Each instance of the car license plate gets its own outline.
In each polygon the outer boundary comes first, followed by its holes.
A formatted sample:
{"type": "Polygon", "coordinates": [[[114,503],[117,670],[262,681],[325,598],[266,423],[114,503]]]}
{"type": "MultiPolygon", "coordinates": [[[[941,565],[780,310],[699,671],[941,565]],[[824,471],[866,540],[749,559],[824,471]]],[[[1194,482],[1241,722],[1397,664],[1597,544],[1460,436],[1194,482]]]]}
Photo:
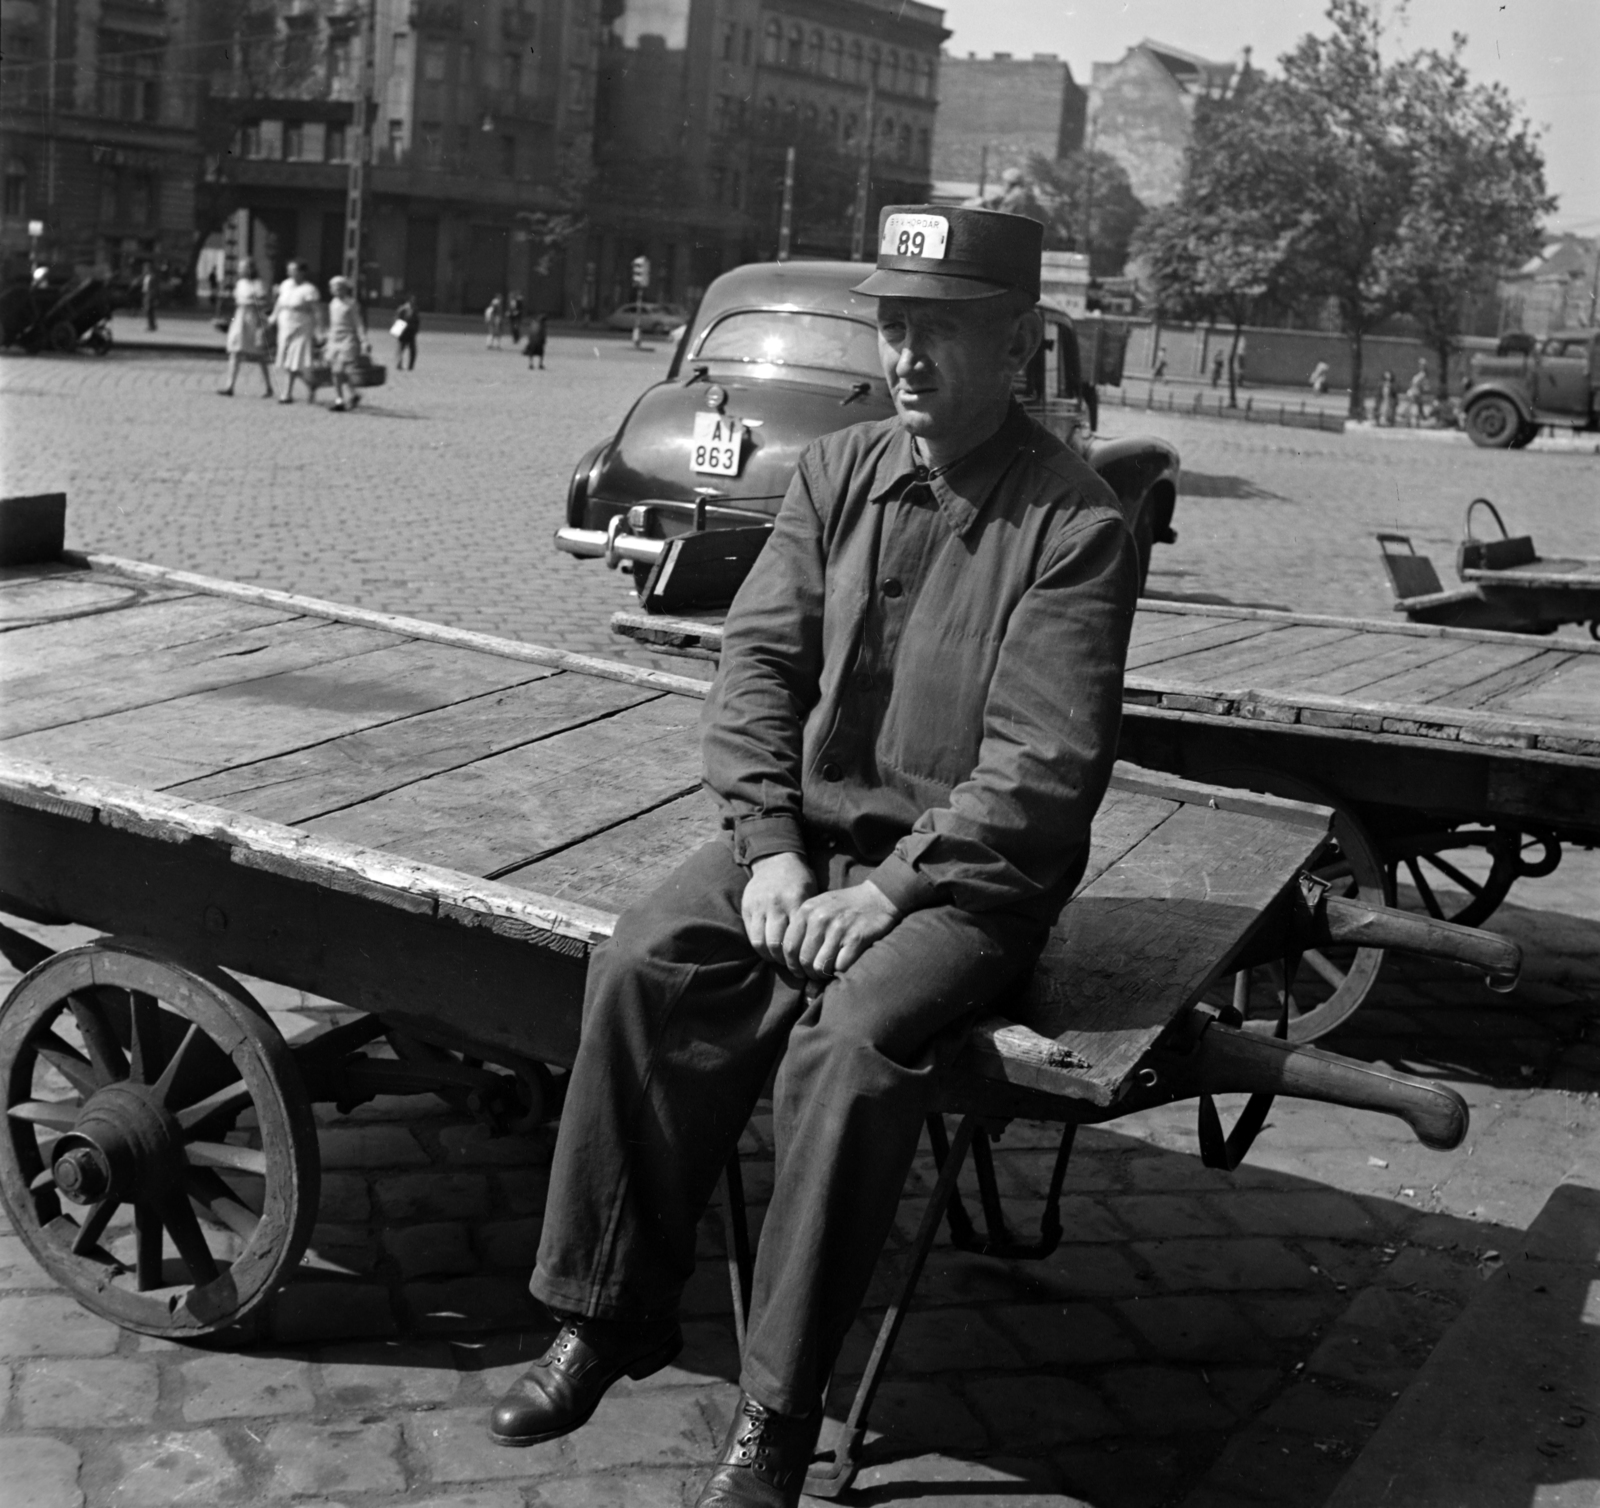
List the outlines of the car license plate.
{"type": "Polygon", "coordinates": [[[745,427],[742,421],[714,412],[703,412],[695,414],[692,454],[692,469],[700,473],[737,477],[742,461],[745,427]]]}

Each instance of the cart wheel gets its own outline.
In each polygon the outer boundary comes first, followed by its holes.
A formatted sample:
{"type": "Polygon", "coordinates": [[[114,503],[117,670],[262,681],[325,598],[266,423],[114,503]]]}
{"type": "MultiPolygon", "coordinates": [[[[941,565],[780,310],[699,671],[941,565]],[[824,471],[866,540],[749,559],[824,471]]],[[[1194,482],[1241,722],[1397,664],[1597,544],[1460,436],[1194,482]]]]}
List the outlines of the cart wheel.
{"type": "MultiPolygon", "coordinates": [[[[1310,868],[1333,887],[1334,895],[1388,904],[1393,900],[1378,848],[1360,819],[1341,799],[1298,777],[1260,767],[1230,766],[1203,771],[1199,779],[1334,808],[1332,838],[1310,868]]],[[[1375,983],[1385,957],[1382,948],[1344,946],[1310,950],[1302,955],[1288,998],[1288,1040],[1306,1043],[1326,1034],[1357,1010],[1375,983]]],[[[1219,1003],[1225,1000],[1241,1013],[1250,1029],[1268,1032],[1277,1028],[1284,1001],[1284,970],[1280,962],[1240,971],[1218,982],[1219,1003]]]]}
{"type": "Polygon", "coordinates": [[[85,1307],[137,1332],[173,1338],[209,1336],[237,1325],[265,1304],[306,1248],[318,1204],[319,1168],[314,1121],[290,1052],[260,1007],[239,984],[215,969],[171,963],[140,939],[108,939],[53,955],[26,974],[0,1009],[0,1078],[8,1119],[0,1140],[0,1193],[18,1232],[38,1260],[85,1307]]]}
{"type": "Polygon", "coordinates": [[[70,321],[61,320],[51,327],[48,336],[48,342],[53,349],[64,354],[70,354],[76,350],[78,342],[78,333],[70,321]]]}
{"type": "Polygon", "coordinates": [[[1502,825],[1494,828],[1464,827],[1413,834],[1384,845],[1386,875],[1392,892],[1400,880],[1409,879],[1430,916],[1467,926],[1479,926],[1494,913],[1518,878],[1544,876],[1554,871],[1561,858],[1560,843],[1550,834],[1523,832],[1515,827],[1502,825]],[[1480,877],[1469,874],[1444,854],[1477,848],[1485,851],[1491,860],[1487,875],[1480,877]],[[1439,886],[1442,877],[1463,894],[1439,886]]]}

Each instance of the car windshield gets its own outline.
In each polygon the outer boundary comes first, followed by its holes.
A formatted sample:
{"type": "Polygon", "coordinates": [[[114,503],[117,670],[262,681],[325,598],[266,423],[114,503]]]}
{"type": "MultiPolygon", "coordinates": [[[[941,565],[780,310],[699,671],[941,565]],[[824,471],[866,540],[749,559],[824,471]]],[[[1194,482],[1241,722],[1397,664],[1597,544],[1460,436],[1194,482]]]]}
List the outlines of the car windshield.
{"type": "Polygon", "coordinates": [[[875,329],[853,319],[809,311],[760,310],[735,313],[721,320],[702,338],[694,359],[715,359],[754,363],[803,366],[876,375],[881,374],[875,329]]]}

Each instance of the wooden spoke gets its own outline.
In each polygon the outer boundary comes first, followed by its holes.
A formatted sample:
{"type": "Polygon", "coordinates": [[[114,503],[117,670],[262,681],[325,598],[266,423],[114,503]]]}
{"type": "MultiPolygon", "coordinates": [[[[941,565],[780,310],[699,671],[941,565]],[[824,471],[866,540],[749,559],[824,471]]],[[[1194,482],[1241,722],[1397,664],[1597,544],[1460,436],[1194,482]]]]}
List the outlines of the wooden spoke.
{"type": "Polygon", "coordinates": [[[1408,858],[1405,862],[1408,870],[1428,912],[1436,918],[1442,918],[1444,914],[1443,909],[1423,875],[1416,859],[1408,858]]]}
{"type": "Polygon", "coordinates": [[[186,1173],[185,1182],[189,1197],[197,1201],[214,1220],[248,1242],[256,1233],[262,1217],[239,1199],[235,1191],[210,1168],[189,1168],[186,1173]]]}
{"type": "Polygon", "coordinates": [[[81,1107],[81,1101],[28,1101],[9,1107],[7,1113],[12,1118],[63,1131],[71,1130],[75,1124],[81,1107]]]}
{"type": "Polygon", "coordinates": [[[127,1078],[129,1069],[126,1055],[100,1005],[82,993],[78,992],[68,996],[68,1005],[83,1036],[92,1061],[103,1076],[103,1083],[127,1078]]]}
{"type": "Polygon", "coordinates": [[[80,1095],[88,1097],[106,1081],[102,1079],[89,1059],[49,1029],[36,1036],[33,1045],[38,1055],[64,1076],[80,1095]]]}
{"type": "Polygon", "coordinates": [[[1436,853],[1428,855],[1428,862],[1451,879],[1464,890],[1476,898],[1484,893],[1485,886],[1471,877],[1436,853]]]}
{"type": "Polygon", "coordinates": [[[117,1197],[108,1197],[98,1202],[85,1220],[71,1244],[71,1253],[76,1256],[85,1256],[96,1246],[121,1202],[117,1197]]]}
{"type": "Polygon", "coordinates": [[[136,1252],[136,1283],[139,1291],[146,1291],[163,1286],[163,1241],[164,1231],[158,1208],[153,1202],[141,1200],[135,1206],[136,1252]]]}
{"type": "Polygon", "coordinates": [[[136,1083],[150,1084],[159,1072],[161,1061],[161,1011],[159,1003],[152,995],[130,990],[131,1018],[131,1049],[130,1076],[136,1083]]]}
{"type": "Polygon", "coordinates": [[[1304,962],[1332,988],[1337,989],[1344,984],[1348,976],[1346,971],[1340,969],[1318,950],[1307,950],[1302,956],[1304,962]]]}
{"type": "Polygon", "coordinates": [[[220,1274],[186,1194],[182,1190],[172,1189],[165,1201],[163,1211],[164,1222],[193,1281],[197,1284],[210,1283],[220,1274]]]}
{"type": "Polygon", "coordinates": [[[250,1091],[242,1079],[218,1090],[189,1106],[177,1111],[175,1117],[185,1134],[197,1134],[203,1129],[212,1129],[213,1122],[236,1116],[253,1102],[250,1091]]]}
{"type": "Polygon", "coordinates": [[[191,1165],[224,1168],[265,1177],[268,1170],[268,1158],[263,1150],[216,1142],[196,1141],[185,1144],[184,1151],[191,1165]]]}
{"type": "Polygon", "coordinates": [[[191,1048],[203,1036],[199,1023],[191,1022],[184,1036],[153,1087],[154,1096],[161,1105],[166,1105],[171,1095],[174,1083],[191,1048]]]}

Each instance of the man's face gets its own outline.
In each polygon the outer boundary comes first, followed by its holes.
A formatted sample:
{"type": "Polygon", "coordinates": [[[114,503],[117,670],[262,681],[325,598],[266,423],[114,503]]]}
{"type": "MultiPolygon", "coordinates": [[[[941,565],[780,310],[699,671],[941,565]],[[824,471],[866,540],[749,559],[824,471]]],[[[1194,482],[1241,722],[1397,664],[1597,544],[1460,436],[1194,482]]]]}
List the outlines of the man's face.
{"type": "Polygon", "coordinates": [[[1031,354],[1034,335],[1006,299],[951,301],[880,297],[877,316],[880,358],[889,389],[904,428],[918,438],[937,439],[960,432],[978,411],[989,410],[1009,393],[1013,377],[1031,354]]]}

